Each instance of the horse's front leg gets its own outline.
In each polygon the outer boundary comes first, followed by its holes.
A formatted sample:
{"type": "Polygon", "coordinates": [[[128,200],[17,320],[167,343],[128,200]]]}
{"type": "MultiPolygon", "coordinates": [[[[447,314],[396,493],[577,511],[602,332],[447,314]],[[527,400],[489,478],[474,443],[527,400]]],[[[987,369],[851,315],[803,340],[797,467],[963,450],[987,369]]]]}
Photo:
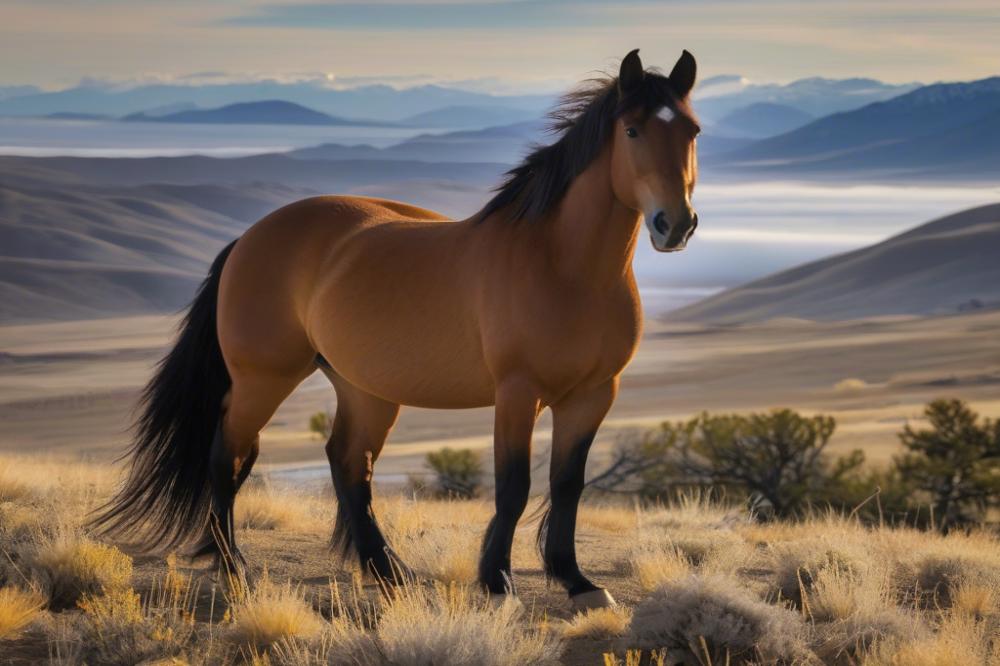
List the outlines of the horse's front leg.
{"type": "Polygon", "coordinates": [[[576,559],[575,534],[578,504],[584,487],[587,456],[597,430],[611,406],[617,393],[618,380],[615,378],[595,388],[579,389],[552,406],[553,424],[552,457],[550,467],[551,506],[540,527],[539,541],[546,574],[562,583],[569,595],[571,603],[576,610],[611,606],[616,603],[608,592],[592,583],[580,570],[576,559]]]}
{"type": "Polygon", "coordinates": [[[511,552],[515,528],[527,504],[530,487],[530,461],[532,432],[540,410],[538,393],[530,382],[512,379],[501,383],[497,388],[494,435],[495,499],[496,512],[487,529],[482,548],[479,569],[479,583],[492,595],[515,593],[511,570],[511,552]]]}

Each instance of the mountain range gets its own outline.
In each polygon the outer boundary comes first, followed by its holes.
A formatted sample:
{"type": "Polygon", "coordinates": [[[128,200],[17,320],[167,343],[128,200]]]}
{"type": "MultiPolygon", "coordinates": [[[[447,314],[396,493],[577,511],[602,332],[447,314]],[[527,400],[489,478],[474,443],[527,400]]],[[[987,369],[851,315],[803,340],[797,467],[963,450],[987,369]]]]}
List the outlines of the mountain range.
{"type": "Polygon", "coordinates": [[[266,100],[282,100],[335,116],[385,122],[399,122],[417,114],[454,107],[507,108],[520,112],[529,111],[541,116],[554,102],[555,95],[495,95],[435,85],[428,85],[399,89],[386,85],[371,85],[345,89],[334,89],[315,83],[283,83],[272,81],[202,85],[160,84],[123,88],[108,86],[83,85],[59,91],[24,91],[20,94],[0,95],[0,116],[41,116],[63,112],[98,114],[118,117],[161,107],[181,104],[210,109],[238,103],[266,100]]]}
{"type": "Polygon", "coordinates": [[[213,109],[187,109],[151,115],[143,112],[126,115],[122,121],[137,122],[191,123],[200,124],[267,124],[292,125],[368,126],[395,125],[376,121],[346,119],[317,111],[298,104],[281,100],[266,100],[262,101],[237,103],[213,109]]]}
{"type": "Polygon", "coordinates": [[[1000,76],[971,82],[932,84],[882,102],[876,102],[855,110],[832,114],[786,133],[759,141],[717,156],[713,164],[738,171],[771,174],[838,173],[859,176],[863,173],[885,176],[942,177],[994,176],[1000,168],[1000,76]]]}
{"type": "Polygon", "coordinates": [[[967,210],[932,221],[868,247],[805,264],[723,292],[669,314],[670,320],[728,323],[740,323],[779,317],[831,320],[893,315],[939,315],[986,307],[1000,307],[1000,203],[967,210]]]}
{"type": "MultiPolygon", "coordinates": [[[[203,85],[162,84],[125,87],[89,84],[58,91],[43,91],[30,86],[0,88],[0,116],[48,116],[67,113],[114,117],[142,114],[142,118],[198,109],[216,109],[242,103],[281,100],[336,117],[395,123],[422,128],[475,129],[539,119],[556,102],[557,95],[495,95],[435,85],[399,89],[384,85],[371,85],[339,90],[314,82],[285,83],[262,81],[258,82],[203,85]]],[[[786,84],[755,84],[737,76],[710,78],[700,84],[695,94],[702,119],[711,134],[733,138],[771,136],[800,126],[803,115],[813,118],[883,100],[915,88],[917,84],[893,85],[867,79],[836,80],[819,78],[804,79],[786,84]],[[744,120],[760,103],[782,112],[765,118],[765,125],[744,120]]]]}
{"type": "Polygon", "coordinates": [[[831,79],[822,77],[813,77],[801,79],[785,84],[759,84],[731,75],[709,78],[699,83],[696,93],[699,113],[704,120],[714,122],[739,108],[758,103],[776,104],[797,109],[811,116],[816,117],[861,107],[874,102],[887,100],[920,87],[920,83],[890,84],[868,78],[831,79]]]}

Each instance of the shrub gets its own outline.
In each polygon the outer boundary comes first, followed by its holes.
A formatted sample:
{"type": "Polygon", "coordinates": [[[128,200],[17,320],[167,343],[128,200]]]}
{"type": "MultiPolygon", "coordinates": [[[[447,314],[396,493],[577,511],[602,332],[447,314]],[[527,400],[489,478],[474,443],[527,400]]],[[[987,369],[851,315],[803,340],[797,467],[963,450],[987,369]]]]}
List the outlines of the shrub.
{"type": "Polygon", "coordinates": [[[807,503],[824,501],[838,485],[858,472],[865,459],[860,450],[831,462],[824,452],[835,427],[834,418],[825,416],[805,417],[786,409],[747,416],[703,414],[685,423],[664,423],[658,428],[627,439],[620,445],[609,467],[591,482],[596,487],[614,491],[631,490],[646,498],[661,499],[678,490],[715,487],[752,495],[760,508],[785,516],[793,513],[807,503]]]}
{"type": "Polygon", "coordinates": [[[689,663],[794,663],[807,660],[810,654],[805,641],[806,627],[800,616],[790,610],[755,599],[735,580],[725,577],[703,577],[695,575],[661,586],[637,606],[634,612],[627,644],[640,648],[667,648],[674,662],[689,663]]]}
{"type": "Polygon", "coordinates": [[[1000,421],[982,420],[962,400],[935,400],[926,407],[924,413],[930,423],[930,429],[916,430],[907,425],[899,437],[907,452],[897,457],[895,463],[900,474],[911,481],[918,490],[926,495],[933,508],[933,518],[939,530],[946,532],[955,527],[976,523],[984,517],[989,507],[1000,503],[1000,421]]]}
{"type": "Polygon", "coordinates": [[[115,547],[95,542],[68,530],[64,530],[52,538],[44,540],[27,553],[25,562],[30,576],[46,594],[50,609],[59,610],[73,606],[83,597],[126,587],[132,576],[132,559],[115,547]]]}
{"type": "Polygon", "coordinates": [[[189,619],[175,614],[158,612],[142,603],[138,594],[130,589],[119,588],[102,595],[87,595],[77,603],[84,614],[85,621],[81,634],[84,654],[91,663],[127,665],[175,657],[181,653],[194,632],[189,619]]]}
{"type": "Polygon", "coordinates": [[[264,647],[283,640],[318,636],[324,627],[324,622],[305,599],[300,589],[289,584],[279,585],[272,583],[265,572],[263,579],[257,582],[253,590],[237,601],[232,607],[233,625],[229,638],[236,643],[264,647]]]}
{"type": "Polygon", "coordinates": [[[376,630],[377,641],[387,662],[393,664],[433,664],[443,666],[499,666],[507,664],[538,664],[554,662],[558,655],[558,636],[542,627],[532,627],[525,623],[525,609],[516,599],[507,598],[497,605],[482,596],[480,592],[463,586],[437,584],[433,588],[411,585],[395,588],[391,598],[381,612],[376,630]]]}
{"type": "Polygon", "coordinates": [[[44,600],[37,593],[29,592],[13,587],[2,587],[0,591],[0,640],[13,636],[35,619],[44,604],[44,600]]]}
{"type": "Polygon", "coordinates": [[[320,411],[311,415],[308,422],[308,426],[309,430],[325,439],[329,438],[332,432],[334,416],[328,411],[320,411]]]}
{"type": "Polygon", "coordinates": [[[427,453],[426,462],[436,475],[436,483],[439,494],[446,496],[468,498],[475,496],[481,484],[483,471],[479,456],[471,450],[467,449],[456,450],[447,447],[435,452],[427,453]]]}

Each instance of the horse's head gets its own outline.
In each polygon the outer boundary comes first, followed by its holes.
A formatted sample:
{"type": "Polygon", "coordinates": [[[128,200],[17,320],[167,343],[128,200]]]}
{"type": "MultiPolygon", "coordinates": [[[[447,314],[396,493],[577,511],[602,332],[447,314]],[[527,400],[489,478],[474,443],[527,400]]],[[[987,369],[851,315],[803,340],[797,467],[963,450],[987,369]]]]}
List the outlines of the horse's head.
{"type": "Polygon", "coordinates": [[[635,49],[622,60],[618,82],[618,108],[612,148],[612,178],[615,195],[622,203],[643,215],[654,249],[664,252],[683,250],[697,226],[699,217],[690,203],[697,175],[696,137],[700,129],[689,107],[688,98],[695,81],[696,63],[692,55],[685,50],[668,77],[645,70],[635,49]]]}

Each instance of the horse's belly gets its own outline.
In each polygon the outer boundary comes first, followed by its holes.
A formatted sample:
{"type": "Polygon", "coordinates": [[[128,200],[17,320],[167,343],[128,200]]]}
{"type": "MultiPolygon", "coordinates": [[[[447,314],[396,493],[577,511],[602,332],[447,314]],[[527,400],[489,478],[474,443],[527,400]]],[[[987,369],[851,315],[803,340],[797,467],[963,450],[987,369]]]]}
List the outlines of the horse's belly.
{"type": "Polygon", "coordinates": [[[321,289],[316,298],[309,326],[314,345],[338,374],[358,388],[391,402],[430,408],[465,408],[491,405],[494,399],[493,379],[484,360],[478,323],[463,290],[464,281],[459,275],[448,275],[444,259],[435,260],[428,252],[428,262],[370,261],[346,263],[321,289]]]}
{"type": "Polygon", "coordinates": [[[441,345],[450,337],[440,331],[431,331],[445,339],[431,341],[410,336],[405,340],[394,331],[371,330],[365,340],[359,340],[353,336],[332,335],[323,350],[324,357],[338,374],[356,387],[390,402],[426,408],[451,409],[479,407],[494,404],[493,381],[479,353],[464,347],[458,339],[453,345],[441,345]]]}

